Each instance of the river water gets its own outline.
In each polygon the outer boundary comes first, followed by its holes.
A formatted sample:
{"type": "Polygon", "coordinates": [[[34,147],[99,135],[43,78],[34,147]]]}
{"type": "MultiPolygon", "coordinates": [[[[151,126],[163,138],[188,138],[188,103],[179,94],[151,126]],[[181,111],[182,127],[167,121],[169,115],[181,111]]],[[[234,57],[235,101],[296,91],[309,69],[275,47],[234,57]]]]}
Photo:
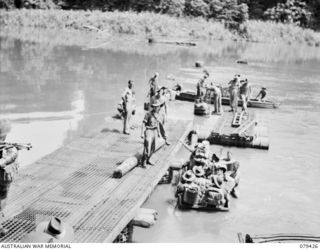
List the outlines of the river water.
{"type": "MultiPolygon", "coordinates": [[[[135,242],[237,242],[237,232],[258,234],[289,233],[320,234],[320,167],[319,163],[320,155],[320,48],[281,45],[225,43],[217,42],[190,48],[167,45],[155,45],[148,47],[144,44],[119,48],[115,46],[102,48],[88,49],[78,46],[61,46],[44,43],[27,42],[1,37],[0,42],[0,104],[1,116],[13,120],[12,132],[8,136],[7,141],[30,142],[34,145],[31,151],[20,151],[20,161],[23,168],[28,168],[29,164],[69,142],[80,134],[100,126],[114,114],[116,106],[129,78],[135,81],[138,108],[142,108],[147,92],[147,80],[155,72],[159,72],[161,82],[165,85],[172,85],[176,82],[183,82],[185,86],[193,88],[199,75],[193,67],[195,61],[203,60],[214,82],[225,83],[237,73],[249,79],[256,93],[262,85],[267,87],[269,97],[281,102],[280,108],[273,110],[257,110],[268,124],[270,141],[270,150],[230,148],[223,151],[230,150],[241,163],[240,199],[231,201],[231,210],[227,213],[188,211],[181,211],[175,208],[174,188],[170,185],[162,185],[157,187],[144,206],[155,209],[160,213],[156,225],[149,229],[136,229],[134,235],[135,242]],[[249,64],[238,64],[234,62],[239,59],[247,60],[249,64]]],[[[178,157],[187,157],[187,153],[182,149],[178,157]]],[[[211,150],[219,152],[221,147],[213,146],[211,150]]],[[[170,109],[170,115],[175,116],[175,109],[170,109]]]]}

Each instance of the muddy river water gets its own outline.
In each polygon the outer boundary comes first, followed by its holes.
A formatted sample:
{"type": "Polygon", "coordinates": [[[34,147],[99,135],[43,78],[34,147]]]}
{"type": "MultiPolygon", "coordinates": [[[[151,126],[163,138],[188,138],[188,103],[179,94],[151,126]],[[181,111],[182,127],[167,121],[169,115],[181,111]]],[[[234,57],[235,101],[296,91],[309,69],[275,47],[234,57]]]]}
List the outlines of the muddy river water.
{"type": "MultiPolygon", "coordinates": [[[[108,48],[85,49],[77,46],[57,46],[27,42],[3,37],[0,40],[0,106],[1,116],[12,119],[12,131],[6,140],[21,142],[31,142],[34,148],[29,152],[21,151],[20,158],[22,168],[27,168],[29,164],[49,153],[83,133],[103,124],[112,115],[128,80],[133,79],[136,85],[137,108],[141,108],[147,94],[147,80],[155,72],[159,72],[161,83],[168,86],[180,81],[190,88],[194,88],[198,75],[193,67],[195,61],[202,60],[210,72],[213,80],[219,83],[227,83],[235,73],[239,73],[250,80],[255,93],[263,86],[267,87],[269,97],[281,102],[280,109],[258,111],[268,124],[270,141],[269,151],[254,149],[228,148],[241,163],[240,199],[232,200],[230,212],[215,213],[192,211],[181,211],[175,208],[174,188],[170,185],[159,185],[146,202],[145,207],[154,208],[159,212],[159,218],[155,226],[149,229],[136,229],[133,238],[137,242],[237,242],[237,232],[259,234],[282,233],[295,233],[316,234],[320,233],[320,138],[320,48],[281,45],[225,43],[219,42],[190,48],[167,45],[155,45],[151,47],[144,45],[119,49],[115,46],[108,48]],[[238,64],[234,62],[239,59],[247,60],[249,64],[238,64]]],[[[187,157],[187,152],[181,150],[179,158],[187,157]]],[[[220,147],[212,146],[212,150],[220,152],[220,147]]],[[[175,116],[174,109],[170,109],[170,115],[175,116]]]]}

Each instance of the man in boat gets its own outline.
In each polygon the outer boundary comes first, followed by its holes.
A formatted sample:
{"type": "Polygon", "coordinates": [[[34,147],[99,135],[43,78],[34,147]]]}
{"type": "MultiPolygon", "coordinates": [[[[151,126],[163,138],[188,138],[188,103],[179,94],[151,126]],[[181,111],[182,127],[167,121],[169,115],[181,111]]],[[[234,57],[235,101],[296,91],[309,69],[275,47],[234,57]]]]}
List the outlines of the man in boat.
{"type": "Polygon", "coordinates": [[[238,184],[239,186],[240,176],[240,169],[239,171],[240,164],[238,161],[232,158],[232,155],[230,151],[228,151],[227,154],[226,158],[224,158],[219,162],[225,164],[227,168],[227,172],[228,170],[230,174],[229,175],[235,182],[235,184],[230,193],[234,198],[238,198],[239,197],[238,184]]]}
{"type": "MultiPolygon", "coordinates": [[[[16,160],[18,156],[18,149],[15,147],[13,147],[8,149],[0,148],[0,238],[7,234],[8,230],[3,227],[3,224],[5,220],[5,217],[3,212],[6,206],[6,203],[9,190],[15,174],[17,173],[19,166],[16,160]]],[[[5,142],[7,135],[11,130],[11,123],[7,120],[0,120],[0,142],[5,142]]]]}
{"type": "Polygon", "coordinates": [[[152,76],[149,81],[149,85],[150,91],[149,89],[150,104],[152,100],[152,99],[156,94],[159,89],[158,81],[159,75],[159,74],[160,73],[156,72],[153,77],[152,76]]]}
{"type": "Polygon", "coordinates": [[[141,136],[144,140],[144,147],[142,159],[142,167],[146,167],[147,164],[152,165],[154,164],[152,163],[151,163],[150,159],[156,148],[156,139],[161,136],[159,128],[159,112],[160,106],[161,104],[159,100],[157,100],[151,104],[151,110],[148,112],[146,114],[143,121],[141,131],[141,136]]]}
{"type": "Polygon", "coordinates": [[[257,99],[261,101],[265,101],[264,98],[265,98],[267,94],[266,90],[268,90],[264,87],[262,87],[262,88],[258,94],[256,98],[257,99]]]}
{"type": "Polygon", "coordinates": [[[134,94],[133,90],[134,84],[132,80],[129,80],[128,82],[128,86],[125,90],[122,96],[123,110],[124,125],[123,126],[123,133],[129,135],[130,133],[129,131],[130,127],[130,123],[132,114],[134,114],[134,103],[135,97],[134,99],[134,94]]]}
{"type": "Polygon", "coordinates": [[[237,112],[238,100],[238,95],[240,82],[239,81],[240,75],[238,74],[234,76],[234,79],[229,82],[229,87],[230,101],[230,105],[231,109],[230,112],[237,112]]]}
{"type": "Polygon", "coordinates": [[[218,163],[215,167],[216,174],[214,175],[217,176],[219,180],[220,178],[222,181],[222,183],[220,187],[222,190],[225,196],[226,202],[226,206],[228,206],[228,202],[230,199],[230,194],[231,192],[234,188],[236,184],[233,178],[226,174],[227,168],[225,164],[218,163]]]}
{"type": "Polygon", "coordinates": [[[213,90],[214,106],[214,113],[218,115],[221,115],[222,111],[222,94],[220,88],[216,86],[212,86],[211,89],[213,90]]]}
{"type": "Polygon", "coordinates": [[[248,79],[245,79],[241,86],[240,87],[240,97],[242,101],[242,109],[246,114],[247,112],[247,103],[250,97],[251,93],[251,86],[249,84],[248,79]]]}

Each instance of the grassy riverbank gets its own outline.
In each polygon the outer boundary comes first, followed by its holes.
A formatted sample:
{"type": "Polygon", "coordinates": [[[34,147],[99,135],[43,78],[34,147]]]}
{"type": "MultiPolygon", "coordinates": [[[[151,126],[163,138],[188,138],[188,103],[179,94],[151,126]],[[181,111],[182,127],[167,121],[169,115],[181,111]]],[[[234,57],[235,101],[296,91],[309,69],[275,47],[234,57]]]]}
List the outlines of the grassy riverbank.
{"type": "Polygon", "coordinates": [[[22,28],[40,29],[49,30],[78,31],[89,33],[94,37],[105,35],[132,35],[144,39],[147,37],[154,37],[165,40],[180,39],[184,39],[193,40],[197,39],[218,40],[243,40],[255,42],[262,42],[271,43],[278,42],[307,44],[311,46],[320,46],[320,33],[307,29],[303,29],[294,25],[257,21],[249,21],[241,25],[240,30],[229,30],[220,22],[207,21],[202,18],[189,18],[183,17],[179,18],[158,14],[146,12],[141,13],[127,12],[75,11],[51,10],[23,10],[0,11],[0,26],[6,28],[7,32],[22,28]]]}

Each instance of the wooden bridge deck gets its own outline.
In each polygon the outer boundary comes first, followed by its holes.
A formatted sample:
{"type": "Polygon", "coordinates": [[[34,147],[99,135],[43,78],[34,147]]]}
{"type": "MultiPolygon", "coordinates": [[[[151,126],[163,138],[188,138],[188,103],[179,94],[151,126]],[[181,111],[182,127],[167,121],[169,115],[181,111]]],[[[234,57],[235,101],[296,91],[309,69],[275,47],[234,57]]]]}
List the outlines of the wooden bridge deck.
{"type": "Polygon", "coordinates": [[[8,205],[5,211],[7,219],[4,225],[10,232],[4,237],[0,238],[0,242],[18,242],[28,233],[34,230],[40,222],[49,220],[51,216],[55,216],[74,227],[75,235],[74,242],[112,242],[136,214],[138,208],[144,203],[168,168],[170,160],[182,145],[177,141],[191,129],[188,121],[170,120],[167,125],[170,140],[172,144],[163,148],[156,153],[153,158],[155,165],[145,169],[138,167],[120,179],[111,178],[113,171],[123,160],[137,152],[142,152],[143,140],[139,138],[141,128],[138,128],[129,136],[118,133],[116,129],[122,127],[121,121],[112,121],[112,125],[115,129],[110,128],[111,123],[107,125],[107,129],[79,137],[67,145],[62,147],[34,163],[22,169],[12,185],[9,195],[8,205]]]}

